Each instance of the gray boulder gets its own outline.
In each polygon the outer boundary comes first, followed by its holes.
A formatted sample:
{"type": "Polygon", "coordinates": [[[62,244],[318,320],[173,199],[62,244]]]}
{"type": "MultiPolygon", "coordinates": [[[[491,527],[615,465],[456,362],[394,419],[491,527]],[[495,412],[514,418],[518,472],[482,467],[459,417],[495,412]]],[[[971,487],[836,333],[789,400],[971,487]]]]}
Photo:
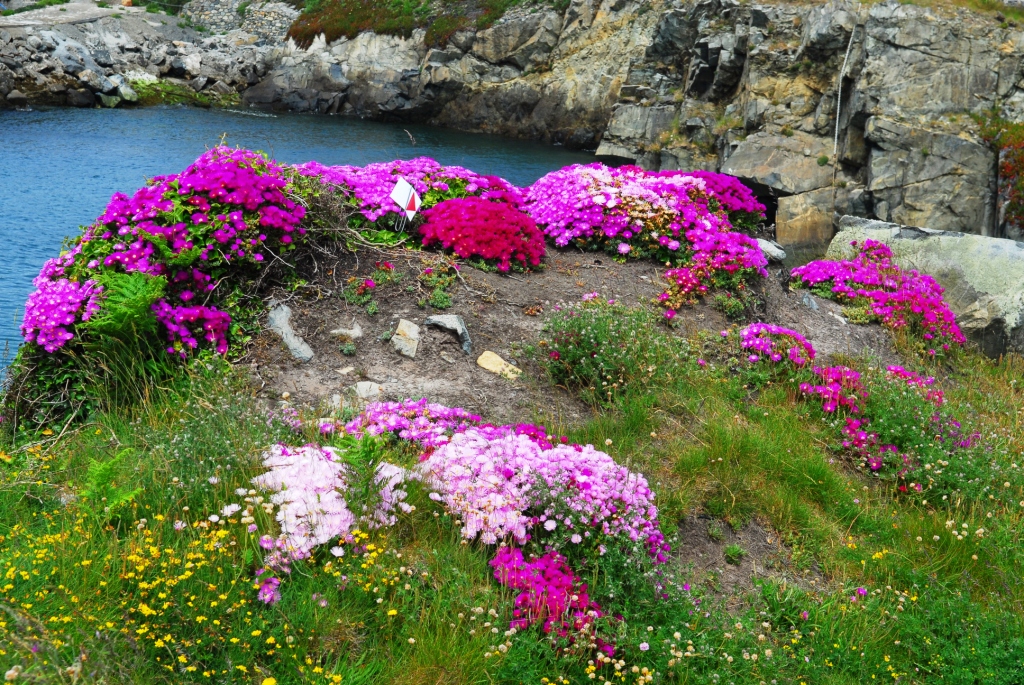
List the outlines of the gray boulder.
{"type": "Polygon", "coordinates": [[[492,64],[511,62],[521,69],[543,63],[557,44],[562,17],[555,12],[532,13],[525,17],[505,22],[477,33],[472,48],[473,55],[492,64]]]}
{"type": "Polygon", "coordinates": [[[992,358],[1010,351],[1024,354],[1024,243],[956,232],[947,232],[843,216],[839,222],[839,231],[829,247],[826,257],[830,259],[851,258],[857,249],[850,242],[871,239],[887,244],[892,250],[895,259],[903,268],[912,268],[931,275],[945,288],[945,299],[957,316],[957,321],[964,334],[992,358]]]}
{"type": "Polygon", "coordinates": [[[20,91],[15,89],[9,92],[6,96],[7,103],[18,108],[24,106],[29,102],[27,96],[20,91]]]}
{"type": "Polygon", "coordinates": [[[69,106],[83,108],[94,107],[96,100],[94,94],[88,89],[83,88],[79,89],[72,89],[67,91],[67,103],[69,106]]]}

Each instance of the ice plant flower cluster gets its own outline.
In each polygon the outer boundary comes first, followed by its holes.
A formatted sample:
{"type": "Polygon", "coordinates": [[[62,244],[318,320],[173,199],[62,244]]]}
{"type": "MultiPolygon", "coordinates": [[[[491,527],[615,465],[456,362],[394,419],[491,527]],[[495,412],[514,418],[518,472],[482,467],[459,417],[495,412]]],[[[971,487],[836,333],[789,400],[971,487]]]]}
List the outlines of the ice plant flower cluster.
{"type": "Polygon", "coordinates": [[[509,427],[471,427],[453,436],[449,442],[433,452],[420,465],[425,481],[435,493],[431,496],[460,517],[463,537],[492,544],[509,536],[520,543],[527,541],[527,530],[571,544],[579,544],[599,533],[606,538],[617,538],[644,543],[653,558],[664,560],[665,542],[659,529],[654,495],[643,476],[615,463],[609,455],[589,445],[558,445],[546,450],[534,439],[509,427]]]}
{"type": "Polygon", "coordinates": [[[26,303],[24,317],[21,326],[22,334],[26,341],[41,346],[47,353],[53,353],[74,337],[70,329],[78,322],[87,321],[99,310],[99,302],[103,289],[94,279],[81,283],[62,278],[58,280],[49,280],[40,275],[33,282],[37,289],[29,297],[26,303]]]}
{"type": "Polygon", "coordinates": [[[160,300],[151,307],[155,317],[164,327],[172,344],[167,351],[177,353],[184,358],[188,349],[195,349],[200,345],[195,335],[201,335],[220,354],[224,354],[228,348],[228,335],[231,319],[229,314],[211,307],[201,306],[172,306],[164,300],[160,300]]]}
{"type": "Polygon", "coordinates": [[[865,395],[860,373],[846,366],[820,367],[814,366],[813,372],[819,381],[815,383],[804,382],[799,385],[802,394],[819,396],[822,401],[822,410],[827,413],[833,413],[841,409],[845,409],[853,413],[860,412],[859,402],[865,395]]]}
{"type": "Polygon", "coordinates": [[[334,449],[310,444],[298,448],[276,444],[262,455],[262,465],[269,470],[252,479],[253,484],[262,491],[271,492],[270,501],[277,508],[276,517],[287,552],[294,558],[305,557],[316,547],[348,534],[356,519],[348,507],[344,495],[347,488],[346,467],[334,449]]]}
{"type": "Polygon", "coordinates": [[[411,184],[421,197],[424,210],[443,200],[456,197],[477,196],[486,199],[498,199],[518,206],[522,201],[520,189],[500,177],[482,175],[459,166],[445,166],[426,156],[413,159],[370,164],[363,167],[348,165],[326,166],[314,161],[297,166],[295,170],[301,175],[315,177],[347,197],[366,221],[375,222],[389,214],[399,216],[404,208],[399,207],[390,196],[400,178],[411,184]]]}
{"type": "MultiPolygon", "coordinates": [[[[888,245],[871,240],[866,240],[853,260],[817,260],[792,270],[791,275],[797,285],[811,288],[820,294],[848,303],[855,307],[864,307],[869,315],[889,327],[897,329],[907,327],[919,331],[930,346],[939,341],[943,350],[948,350],[951,343],[963,344],[965,340],[952,312],[943,298],[944,289],[929,275],[910,269],[903,269],[895,263],[888,245]]],[[[934,355],[937,350],[933,347],[928,352],[934,355]]]]}
{"type": "Polygon", "coordinates": [[[523,268],[535,267],[539,265],[545,253],[544,237],[531,217],[507,202],[496,202],[477,197],[448,199],[423,212],[425,222],[419,228],[423,245],[427,247],[437,244],[464,259],[477,258],[496,263],[499,271],[508,271],[513,263],[523,268]]]}
{"type": "MultiPolygon", "coordinates": [[[[120,192],[114,195],[102,215],[82,234],[71,252],[45,264],[36,282],[37,292],[30,296],[24,336],[52,353],[73,337],[67,312],[75,302],[68,285],[54,286],[62,281],[83,284],[69,287],[79,291],[110,273],[136,273],[160,279],[162,293],[152,303],[155,318],[165,327],[170,352],[183,354],[204,339],[220,352],[226,351],[229,315],[209,303],[219,282],[243,265],[254,266],[264,261],[267,251],[287,246],[306,231],[300,224],[306,210],[287,195],[288,176],[282,167],[254,152],[221,146],[209,150],[181,173],[157,177],[130,197],[120,192]],[[39,342],[40,325],[49,319],[37,304],[51,301],[57,291],[63,301],[63,328],[39,342]]],[[[91,287],[87,304],[80,320],[86,320],[111,294],[91,287]]]]}
{"type": "Polygon", "coordinates": [[[601,615],[599,606],[590,599],[587,588],[568,566],[564,557],[556,552],[549,552],[538,558],[525,560],[521,549],[502,546],[490,563],[494,569],[494,576],[500,584],[519,591],[514,600],[513,619],[510,623],[510,628],[520,630],[541,622],[545,633],[555,632],[563,637],[571,631],[577,631],[601,615]]]}
{"type": "Polygon", "coordinates": [[[649,174],[638,167],[611,168],[599,163],[584,165],[573,165],[548,174],[534,183],[526,192],[527,210],[542,229],[558,246],[563,247],[573,242],[586,246],[597,246],[622,254],[632,254],[642,247],[656,252],[662,248],[669,254],[687,249],[683,238],[686,231],[695,228],[716,232],[729,230],[730,226],[724,212],[710,210],[704,180],[686,175],[661,176],[649,174]]]}
{"type": "Polygon", "coordinates": [[[481,421],[480,417],[460,408],[452,408],[430,402],[425,398],[418,400],[405,400],[401,402],[372,403],[367,406],[365,411],[344,426],[347,433],[358,438],[364,435],[379,435],[391,433],[402,439],[418,443],[425,448],[436,447],[447,443],[451,432],[464,429],[481,421]]]}
{"type": "Polygon", "coordinates": [[[780,362],[784,357],[797,367],[802,367],[814,360],[815,350],[805,337],[797,332],[777,325],[762,323],[754,323],[743,329],[740,334],[740,344],[742,349],[750,353],[747,359],[752,363],[756,363],[763,357],[773,362],[780,362]]]}
{"type": "Polygon", "coordinates": [[[752,190],[742,183],[738,178],[725,174],[702,170],[690,171],[663,171],[651,173],[652,176],[659,177],[685,176],[704,180],[707,195],[718,203],[727,213],[732,226],[738,230],[751,231],[766,218],[765,212],[766,208],[755,196],[752,190]]]}
{"type": "Polygon", "coordinates": [[[756,241],[748,236],[735,232],[718,232],[699,229],[692,229],[686,233],[692,252],[690,262],[685,266],[667,269],[663,276],[669,283],[669,288],[658,298],[667,307],[666,318],[673,318],[677,309],[684,304],[692,302],[697,296],[706,294],[712,287],[735,288],[741,291],[745,286],[746,277],[752,273],[767,277],[767,260],[756,241]]]}
{"type": "Polygon", "coordinates": [[[897,365],[889,365],[886,368],[888,374],[891,378],[904,380],[908,386],[922,392],[927,400],[933,403],[936,407],[940,407],[945,403],[944,391],[934,388],[935,381],[935,377],[923,377],[916,372],[908,370],[901,366],[897,365]]]}

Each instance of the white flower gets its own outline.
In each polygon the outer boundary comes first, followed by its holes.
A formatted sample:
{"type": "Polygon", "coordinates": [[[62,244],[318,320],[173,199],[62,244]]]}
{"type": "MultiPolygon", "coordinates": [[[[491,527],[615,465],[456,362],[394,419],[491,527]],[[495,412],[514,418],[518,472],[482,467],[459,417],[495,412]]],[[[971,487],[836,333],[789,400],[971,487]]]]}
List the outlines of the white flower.
{"type": "Polygon", "coordinates": [[[220,521],[220,517],[215,514],[208,516],[208,520],[213,523],[216,523],[220,521]]]}
{"type": "Polygon", "coordinates": [[[550,519],[544,523],[545,530],[549,531],[553,531],[557,526],[556,520],[550,519]]]}
{"type": "Polygon", "coordinates": [[[231,503],[223,507],[221,511],[221,515],[225,517],[229,517],[241,510],[241,506],[235,503],[231,503]]]}
{"type": "Polygon", "coordinates": [[[640,643],[639,648],[642,651],[648,651],[649,649],[649,645],[647,642],[644,642],[640,643]]]}
{"type": "Polygon", "coordinates": [[[579,544],[582,540],[582,537],[578,534],[573,534],[571,537],[571,542],[575,544],[579,544]]]}
{"type": "Polygon", "coordinates": [[[211,485],[215,485],[219,483],[220,479],[216,476],[211,476],[208,480],[208,481],[211,485]]]}
{"type": "Polygon", "coordinates": [[[336,557],[342,557],[344,554],[344,548],[340,546],[335,546],[330,549],[330,553],[336,557]]]}

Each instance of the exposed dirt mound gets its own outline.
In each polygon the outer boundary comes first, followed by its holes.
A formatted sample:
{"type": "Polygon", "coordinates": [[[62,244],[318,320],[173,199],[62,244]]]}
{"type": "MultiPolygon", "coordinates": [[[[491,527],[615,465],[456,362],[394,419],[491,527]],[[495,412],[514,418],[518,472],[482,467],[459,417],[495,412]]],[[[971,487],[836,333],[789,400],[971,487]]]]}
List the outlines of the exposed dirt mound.
{"type": "Polygon", "coordinates": [[[821,587],[823,578],[816,568],[798,569],[794,563],[791,550],[784,545],[779,534],[757,520],[750,521],[737,531],[724,522],[707,515],[687,516],[679,527],[680,541],[674,563],[689,571],[696,582],[704,584],[725,601],[728,608],[736,608],[743,600],[743,596],[755,589],[754,584],[757,579],[771,579],[808,588],[821,587]],[[736,546],[744,553],[728,560],[726,552],[736,546]]]}
{"type": "MultiPolygon", "coordinates": [[[[252,355],[254,373],[266,397],[279,398],[287,391],[291,403],[298,406],[336,406],[339,396],[345,405],[358,404],[353,391],[355,383],[366,380],[381,385],[383,399],[421,398],[467,408],[492,421],[511,422],[531,420],[576,423],[594,411],[562,389],[550,385],[540,364],[525,350],[540,339],[543,318],[557,303],[577,301],[588,291],[629,305],[648,303],[663,290],[658,265],[647,261],[615,262],[606,256],[572,251],[550,251],[546,269],[533,273],[503,275],[463,266],[459,279],[448,289],[452,306],[443,310],[418,306],[427,294],[417,278],[438,255],[409,251],[382,253],[364,250],[357,254],[347,254],[317,268],[320,276],[295,293],[274,292],[274,299],[292,308],[291,325],[313,350],[315,357],[304,364],[294,359],[276,334],[266,330],[258,339],[252,355]],[[380,310],[374,316],[340,296],[349,278],[368,278],[376,261],[389,260],[402,275],[400,282],[375,289],[374,296],[380,310]],[[424,319],[437,313],[463,316],[473,343],[472,354],[463,353],[455,334],[423,325],[424,319]],[[402,318],[419,325],[421,339],[414,359],[400,356],[387,339],[402,318]],[[488,349],[524,371],[514,382],[478,367],[476,358],[488,349]],[[357,324],[363,332],[348,357],[342,351],[344,340],[330,332],[357,324]]],[[[788,292],[773,278],[762,282],[766,321],[790,326],[809,337],[823,358],[836,353],[858,355],[868,351],[887,359],[894,354],[887,333],[878,326],[859,326],[843,323],[838,305],[814,297],[816,309],[801,304],[804,292],[788,292]]],[[[676,319],[681,335],[691,335],[700,330],[718,331],[730,324],[722,313],[704,304],[682,310],[676,319]]]]}

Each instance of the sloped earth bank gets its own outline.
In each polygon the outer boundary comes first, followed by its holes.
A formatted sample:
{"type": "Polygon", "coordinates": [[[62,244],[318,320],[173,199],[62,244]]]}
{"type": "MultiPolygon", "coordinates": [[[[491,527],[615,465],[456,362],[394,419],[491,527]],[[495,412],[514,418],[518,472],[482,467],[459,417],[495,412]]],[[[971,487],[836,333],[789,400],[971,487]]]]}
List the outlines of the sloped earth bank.
{"type": "MultiPolygon", "coordinates": [[[[346,406],[359,405],[353,386],[362,380],[379,384],[386,400],[427,397],[432,401],[468,409],[495,423],[535,420],[575,425],[594,412],[564,389],[551,386],[535,352],[529,350],[541,340],[543,315],[561,302],[577,301],[591,291],[628,305],[648,303],[663,291],[658,266],[650,261],[617,262],[604,255],[570,250],[550,252],[544,269],[533,273],[502,275],[462,265],[461,276],[449,290],[452,307],[442,310],[417,305],[427,294],[416,280],[424,268],[438,261],[435,254],[412,251],[378,252],[363,250],[318,265],[319,275],[295,292],[275,291],[268,299],[290,306],[292,327],[314,350],[314,359],[304,363],[293,358],[278,335],[265,329],[247,360],[262,396],[279,400],[285,392],[291,405],[327,409],[338,404],[338,395],[346,406]],[[371,317],[363,307],[347,303],[340,294],[349,278],[366,279],[374,272],[374,262],[388,260],[404,275],[398,283],[379,287],[374,292],[380,311],[371,317]],[[401,356],[387,339],[402,318],[419,325],[421,338],[414,360],[401,356]],[[426,318],[439,313],[462,316],[473,342],[472,354],[464,354],[454,333],[422,325],[426,318]],[[513,382],[477,366],[477,358],[488,349],[525,371],[513,382]],[[352,328],[355,322],[363,331],[353,356],[342,354],[343,339],[330,331],[352,328]]],[[[798,330],[812,342],[823,361],[833,355],[874,355],[887,362],[896,358],[889,335],[879,326],[847,324],[838,305],[779,284],[785,277],[780,269],[760,283],[758,318],[798,330]]],[[[717,332],[730,325],[723,314],[705,303],[683,309],[675,320],[677,333],[687,337],[700,331],[717,332]]]]}

